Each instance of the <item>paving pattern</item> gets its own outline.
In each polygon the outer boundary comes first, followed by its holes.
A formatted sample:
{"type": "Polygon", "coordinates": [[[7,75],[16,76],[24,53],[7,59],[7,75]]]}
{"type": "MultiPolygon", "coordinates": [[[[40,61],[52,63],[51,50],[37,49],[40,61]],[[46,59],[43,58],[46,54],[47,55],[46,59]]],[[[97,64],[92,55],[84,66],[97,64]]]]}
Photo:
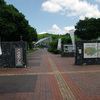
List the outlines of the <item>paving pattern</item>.
{"type": "Polygon", "coordinates": [[[82,66],[78,66],[74,65],[75,59],[72,57],[65,57],[63,58],[59,55],[55,55],[50,53],[45,49],[41,49],[37,51],[28,55],[28,67],[26,68],[12,68],[6,69],[8,68],[2,69],[1,67],[0,72],[0,100],[100,100],[100,65],[91,65],[85,66],[87,65],[82,66]]]}
{"type": "Polygon", "coordinates": [[[32,76],[34,75],[16,75],[14,76],[4,76],[0,77],[0,80],[3,80],[1,81],[0,82],[0,93],[13,93],[28,92],[34,92],[37,80],[37,75],[32,76]]]}
{"type": "Polygon", "coordinates": [[[63,100],[68,100],[66,99],[72,100],[76,100],[76,98],[72,92],[69,87],[66,83],[66,82],[60,72],[57,68],[53,61],[52,60],[48,54],[49,61],[50,63],[54,74],[58,85],[62,96],[63,100]]]}

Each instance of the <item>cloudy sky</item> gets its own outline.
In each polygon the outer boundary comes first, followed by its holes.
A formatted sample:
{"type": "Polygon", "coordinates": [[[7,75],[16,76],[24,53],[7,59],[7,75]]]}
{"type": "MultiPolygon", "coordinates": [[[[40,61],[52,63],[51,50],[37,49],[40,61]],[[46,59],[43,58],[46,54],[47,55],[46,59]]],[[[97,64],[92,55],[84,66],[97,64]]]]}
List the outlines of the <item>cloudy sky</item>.
{"type": "Polygon", "coordinates": [[[79,20],[84,18],[87,17],[91,18],[92,17],[96,18],[100,18],[100,0],[4,0],[8,3],[6,4],[13,4],[18,10],[24,14],[26,19],[28,20],[30,25],[36,29],[38,33],[39,34],[46,33],[44,32],[55,34],[64,34],[68,32],[70,31],[68,30],[74,29],[74,27],[79,20]]]}

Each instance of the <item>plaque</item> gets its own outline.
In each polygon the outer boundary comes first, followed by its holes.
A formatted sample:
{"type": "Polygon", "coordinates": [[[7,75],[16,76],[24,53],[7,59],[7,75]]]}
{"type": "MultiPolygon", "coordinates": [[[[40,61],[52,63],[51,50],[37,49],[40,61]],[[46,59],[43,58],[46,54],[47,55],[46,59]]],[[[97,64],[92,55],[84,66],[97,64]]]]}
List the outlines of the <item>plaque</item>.
{"type": "Polygon", "coordinates": [[[23,66],[23,54],[22,50],[23,52],[22,48],[15,48],[15,64],[16,68],[18,66],[23,66]]]}

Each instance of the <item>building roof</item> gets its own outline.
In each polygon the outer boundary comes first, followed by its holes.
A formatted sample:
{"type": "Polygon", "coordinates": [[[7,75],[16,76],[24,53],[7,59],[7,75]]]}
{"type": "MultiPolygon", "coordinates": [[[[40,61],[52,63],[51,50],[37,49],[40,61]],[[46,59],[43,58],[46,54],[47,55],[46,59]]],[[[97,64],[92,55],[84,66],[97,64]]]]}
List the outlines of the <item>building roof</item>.
{"type": "Polygon", "coordinates": [[[42,39],[41,39],[34,44],[36,44],[40,43],[45,40],[51,38],[51,36],[47,37],[46,37],[42,39]]]}

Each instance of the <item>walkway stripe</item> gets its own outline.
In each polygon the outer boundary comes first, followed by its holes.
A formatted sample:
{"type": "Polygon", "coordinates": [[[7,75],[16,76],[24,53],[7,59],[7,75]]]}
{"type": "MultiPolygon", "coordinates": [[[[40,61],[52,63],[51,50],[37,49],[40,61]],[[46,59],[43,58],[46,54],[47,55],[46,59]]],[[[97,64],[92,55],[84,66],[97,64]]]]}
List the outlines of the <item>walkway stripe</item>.
{"type": "Polygon", "coordinates": [[[63,100],[76,100],[76,98],[67,84],[59,70],[57,68],[52,59],[51,59],[49,54],[47,54],[49,61],[51,66],[56,79],[58,85],[62,96],[63,100]]]}
{"type": "Polygon", "coordinates": [[[62,74],[67,73],[94,73],[92,72],[96,73],[94,72],[100,72],[100,70],[88,70],[86,71],[69,71],[61,72],[62,74]]]}
{"type": "Polygon", "coordinates": [[[46,75],[53,74],[53,72],[50,72],[46,73],[25,73],[19,74],[21,73],[17,74],[0,74],[0,76],[11,76],[24,75],[46,75]]]}
{"type": "MultiPolygon", "coordinates": [[[[60,71],[56,70],[58,71],[50,72],[44,73],[46,72],[38,73],[23,73],[19,74],[21,73],[17,74],[0,74],[0,76],[13,76],[17,75],[15,76],[20,75],[47,75],[57,73],[60,71]]],[[[92,72],[96,73],[94,72],[100,72],[100,70],[90,70],[88,71],[70,71],[60,72],[61,74],[74,73],[94,73],[92,72]]]]}

